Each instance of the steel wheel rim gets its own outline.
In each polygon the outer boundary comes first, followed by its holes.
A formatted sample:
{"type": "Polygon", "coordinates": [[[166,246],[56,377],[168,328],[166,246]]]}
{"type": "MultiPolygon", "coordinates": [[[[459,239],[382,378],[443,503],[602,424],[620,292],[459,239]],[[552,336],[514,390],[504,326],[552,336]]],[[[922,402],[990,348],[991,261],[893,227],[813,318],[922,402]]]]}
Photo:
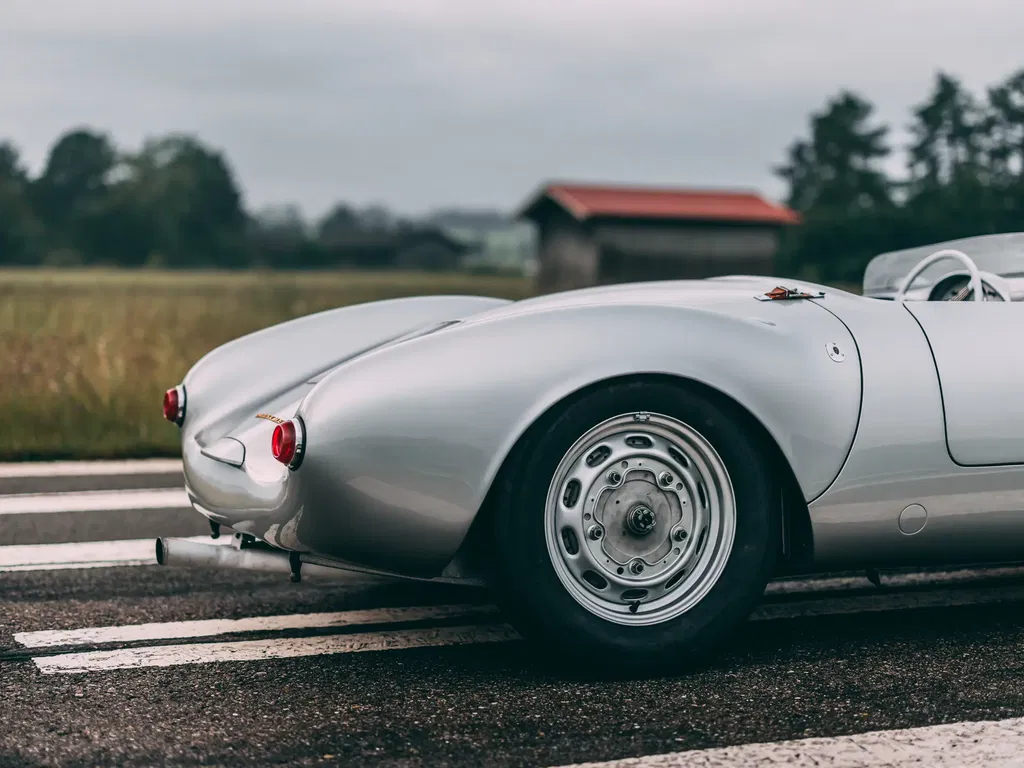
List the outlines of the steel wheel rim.
{"type": "Polygon", "coordinates": [[[572,597],[589,612],[618,625],[643,626],[666,622],[688,612],[702,600],[719,579],[732,550],[736,525],[735,497],[727,468],[715,449],[699,432],[677,419],[654,413],[628,413],[611,418],[587,431],[563,456],[554,474],[547,493],[544,524],[548,554],[558,578],[572,597]]]}

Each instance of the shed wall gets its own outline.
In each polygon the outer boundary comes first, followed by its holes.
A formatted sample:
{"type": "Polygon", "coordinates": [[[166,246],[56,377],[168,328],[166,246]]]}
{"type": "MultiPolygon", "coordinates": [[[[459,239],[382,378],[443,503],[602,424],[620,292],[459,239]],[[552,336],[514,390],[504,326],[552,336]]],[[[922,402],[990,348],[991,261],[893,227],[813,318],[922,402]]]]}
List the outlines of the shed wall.
{"type": "Polygon", "coordinates": [[[695,279],[732,274],[773,274],[775,256],[780,241],[777,227],[738,224],[644,223],[614,221],[596,222],[583,227],[569,216],[547,219],[540,228],[540,265],[539,288],[544,291],[569,289],[596,284],[669,279],[695,279]]]}
{"type": "Polygon", "coordinates": [[[554,217],[541,225],[538,253],[539,269],[537,277],[538,288],[544,292],[573,289],[597,284],[599,280],[599,252],[595,243],[571,217],[554,217]]]}

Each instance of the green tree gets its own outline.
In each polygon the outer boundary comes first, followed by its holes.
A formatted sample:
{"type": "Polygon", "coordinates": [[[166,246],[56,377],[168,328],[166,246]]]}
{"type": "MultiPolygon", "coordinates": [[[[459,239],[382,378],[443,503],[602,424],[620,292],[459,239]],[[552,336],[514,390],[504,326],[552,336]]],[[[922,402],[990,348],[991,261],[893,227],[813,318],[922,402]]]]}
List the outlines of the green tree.
{"type": "MultiPolygon", "coordinates": [[[[92,226],[89,219],[96,206],[101,205],[108,190],[108,175],[115,165],[117,154],[109,136],[84,128],[77,128],[61,136],[51,149],[43,173],[32,185],[32,201],[35,212],[46,230],[46,238],[51,248],[72,247],[79,243],[82,231],[92,226]]],[[[90,257],[97,254],[85,254],[90,257]]]]}
{"type": "Polygon", "coordinates": [[[78,228],[78,242],[94,254],[103,254],[103,259],[133,266],[153,263],[174,267],[216,266],[235,267],[245,265],[244,238],[247,218],[242,206],[242,199],[232,173],[222,155],[187,135],[174,134],[146,141],[140,151],[122,156],[109,171],[106,193],[82,208],[88,213],[86,225],[78,228]]]}
{"type": "Polygon", "coordinates": [[[41,243],[42,230],[32,210],[28,196],[28,174],[21,162],[19,150],[9,142],[0,142],[0,264],[21,265],[34,263],[38,260],[41,243]]]}
{"type": "Polygon", "coordinates": [[[0,141],[0,181],[24,184],[28,181],[28,174],[21,161],[19,149],[10,141],[0,141]]]}
{"type": "Polygon", "coordinates": [[[984,115],[979,104],[972,94],[965,90],[959,80],[944,72],[938,72],[932,92],[927,100],[913,109],[914,120],[910,127],[913,141],[909,148],[909,169],[912,188],[923,189],[939,187],[953,183],[966,177],[977,177],[981,171],[984,115]]]}
{"type": "Polygon", "coordinates": [[[340,203],[334,206],[320,221],[317,227],[317,239],[326,246],[332,246],[338,243],[347,241],[352,235],[362,233],[363,227],[359,215],[348,205],[340,203]]]}
{"type": "Polygon", "coordinates": [[[290,204],[266,207],[251,218],[247,230],[247,244],[250,260],[260,266],[299,269],[318,266],[318,249],[309,235],[307,225],[298,206],[290,204]]]}
{"type": "Polygon", "coordinates": [[[1013,231],[1021,228],[1021,222],[1024,218],[1024,69],[1020,69],[1002,82],[988,90],[988,109],[986,130],[990,140],[987,157],[993,188],[992,202],[994,222],[999,231],[1013,231]]]}
{"type": "Polygon", "coordinates": [[[139,267],[160,256],[161,235],[161,199],[154,191],[152,172],[136,155],[122,155],[112,170],[106,194],[85,206],[86,214],[78,228],[76,246],[93,255],[93,260],[128,267],[139,267]]]}
{"type": "Polygon", "coordinates": [[[999,231],[999,223],[995,214],[992,159],[1003,155],[1001,140],[992,114],[953,76],[939,71],[928,99],[913,109],[913,121],[909,126],[912,140],[908,149],[907,216],[913,227],[915,240],[924,243],[999,231]]]}
{"type": "Polygon", "coordinates": [[[146,142],[135,164],[138,175],[135,182],[141,186],[143,198],[149,204],[158,234],[158,247],[169,265],[185,267],[210,264],[223,267],[243,266],[245,262],[243,247],[247,219],[234,175],[222,153],[204,146],[195,136],[172,134],[146,142]]]}
{"type": "Polygon", "coordinates": [[[860,95],[850,91],[843,91],[827,101],[823,109],[810,116],[808,138],[795,140],[787,149],[786,162],[772,170],[789,185],[787,203],[804,217],[803,225],[785,242],[782,258],[784,270],[832,280],[855,280],[878,244],[880,229],[891,224],[895,214],[891,184],[881,163],[892,153],[887,142],[889,127],[874,124],[872,105],[860,95]]]}
{"type": "Polygon", "coordinates": [[[164,146],[173,150],[173,156],[165,168],[170,178],[169,188],[175,194],[180,241],[179,262],[184,264],[210,260],[218,266],[239,266],[244,265],[243,240],[247,218],[242,205],[242,197],[231,170],[223,155],[202,145],[198,140],[188,137],[176,136],[164,141],[164,146]]]}

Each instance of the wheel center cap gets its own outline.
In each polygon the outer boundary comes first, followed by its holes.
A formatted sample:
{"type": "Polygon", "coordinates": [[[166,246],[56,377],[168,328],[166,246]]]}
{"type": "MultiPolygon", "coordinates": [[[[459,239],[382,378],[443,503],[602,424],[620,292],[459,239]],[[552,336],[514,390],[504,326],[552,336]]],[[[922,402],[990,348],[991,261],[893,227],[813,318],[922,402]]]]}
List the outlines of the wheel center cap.
{"type": "Polygon", "coordinates": [[[644,536],[650,533],[654,528],[656,524],[656,517],[652,509],[646,505],[642,504],[638,504],[631,509],[628,514],[626,520],[627,529],[633,534],[637,536],[644,536]]]}

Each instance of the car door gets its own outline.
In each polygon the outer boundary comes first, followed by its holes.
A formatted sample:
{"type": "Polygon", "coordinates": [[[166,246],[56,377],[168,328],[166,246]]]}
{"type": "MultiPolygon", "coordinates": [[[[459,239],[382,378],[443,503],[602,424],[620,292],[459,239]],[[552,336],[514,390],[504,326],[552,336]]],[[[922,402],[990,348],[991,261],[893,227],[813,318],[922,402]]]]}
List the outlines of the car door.
{"type": "Polygon", "coordinates": [[[911,302],[904,306],[918,321],[931,347],[941,388],[949,453],[954,461],[965,466],[1024,464],[1024,302],[911,302]]]}

